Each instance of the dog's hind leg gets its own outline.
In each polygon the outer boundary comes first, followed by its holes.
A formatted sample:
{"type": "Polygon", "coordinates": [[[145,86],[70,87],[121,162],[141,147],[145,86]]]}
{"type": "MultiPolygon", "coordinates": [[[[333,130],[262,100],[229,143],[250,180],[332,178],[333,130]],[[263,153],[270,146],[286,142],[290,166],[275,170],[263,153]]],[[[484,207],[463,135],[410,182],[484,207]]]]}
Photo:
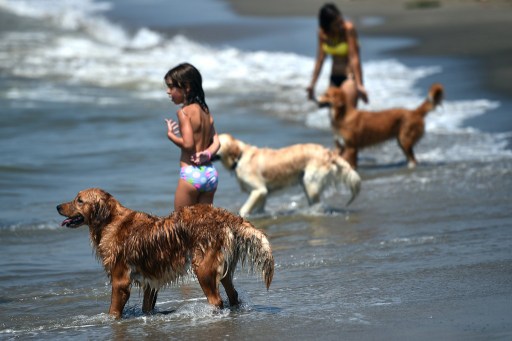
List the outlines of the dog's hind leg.
{"type": "Polygon", "coordinates": [[[223,308],[223,304],[222,299],[219,292],[220,277],[224,274],[219,274],[219,269],[223,268],[218,264],[219,260],[217,258],[217,251],[208,250],[203,258],[199,263],[194,266],[196,276],[201,287],[209,303],[220,308],[223,308]]]}
{"type": "Polygon", "coordinates": [[[231,306],[235,306],[239,304],[238,295],[238,294],[234,287],[233,282],[233,277],[231,271],[228,271],[228,272],[225,277],[221,280],[221,282],[225,290],[229,300],[229,302],[231,306]]]}
{"type": "Polygon", "coordinates": [[[399,136],[398,141],[399,145],[406,157],[408,162],[408,168],[412,169],[413,167],[414,169],[417,164],[417,162],[414,155],[413,146],[415,142],[411,137],[401,136],[399,136]]]}
{"type": "Polygon", "coordinates": [[[156,303],[158,291],[159,290],[151,288],[149,285],[145,285],[144,288],[144,294],[142,310],[144,314],[149,314],[152,310],[153,312],[156,303]]]}
{"type": "Polygon", "coordinates": [[[412,147],[412,146],[406,149],[404,148],[403,150],[406,156],[408,161],[407,165],[409,169],[411,169],[415,168],[417,164],[412,147]]]}

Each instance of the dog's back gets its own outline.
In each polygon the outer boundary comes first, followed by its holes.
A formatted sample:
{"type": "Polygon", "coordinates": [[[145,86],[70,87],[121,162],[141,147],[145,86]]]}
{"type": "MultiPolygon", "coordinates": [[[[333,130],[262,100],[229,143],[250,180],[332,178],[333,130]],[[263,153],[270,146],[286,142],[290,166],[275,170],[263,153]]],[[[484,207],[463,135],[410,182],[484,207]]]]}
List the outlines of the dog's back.
{"type": "MultiPolygon", "coordinates": [[[[224,274],[230,273],[232,275],[239,260],[242,266],[249,266],[251,270],[260,272],[268,290],[272,280],[274,269],[274,261],[269,241],[264,233],[253,226],[250,222],[223,209],[204,204],[200,204],[183,208],[172,214],[169,218],[177,231],[182,231],[186,243],[193,253],[200,253],[208,249],[214,252],[218,252],[217,258],[223,258],[223,263],[218,265],[224,267],[224,274]],[[183,221],[188,222],[183,225],[183,221]]],[[[202,256],[196,254],[191,257],[202,256]]]]}
{"type": "Polygon", "coordinates": [[[132,220],[144,222],[130,226],[130,233],[118,231],[117,233],[126,234],[124,253],[125,261],[131,268],[133,278],[141,286],[148,285],[153,288],[159,288],[168,284],[176,283],[179,279],[191,274],[195,271],[194,266],[206,258],[214,259],[217,264],[211,264],[212,268],[222,267],[222,275],[234,273],[238,261],[242,261],[242,266],[250,266],[252,270],[260,271],[268,289],[272,280],[274,268],[274,262],[269,241],[264,233],[254,227],[250,222],[223,209],[204,204],[200,204],[182,208],[165,218],[158,217],[139,212],[133,212],[140,217],[132,220]],[[214,253],[213,257],[206,253],[214,253]]]}
{"type": "MultiPolygon", "coordinates": [[[[360,133],[354,135],[351,142],[360,147],[371,146],[400,135],[401,131],[409,131],[414,129],[418,130],[419,135],[423,134],[424,119],[427,114],[432,111],[441,103],[443,96],[443,88],[441,84],[435,83],[430,88],[427,97],[419,106],[412,110],[404,108],[393,108],[374,112],[361,110],[357,110],[357,115],[348,115],[345,119],[345,123],[350,129],[349,135],[355,131],[360,133]]],[[[357,109],[351,108],[352,112],[357,109]]]]}

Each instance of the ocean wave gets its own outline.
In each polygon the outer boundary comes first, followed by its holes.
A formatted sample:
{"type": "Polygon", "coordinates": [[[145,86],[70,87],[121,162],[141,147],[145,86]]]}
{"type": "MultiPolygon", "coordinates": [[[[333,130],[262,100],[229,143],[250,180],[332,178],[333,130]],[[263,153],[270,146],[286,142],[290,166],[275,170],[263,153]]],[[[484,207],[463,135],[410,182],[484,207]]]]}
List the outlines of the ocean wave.
{"type": "Polygon", "coordinates": [[[11,224],[0,221],[0,231],[23,231],[50,230],[54,230],[61,229],[60,223],[55,221],[56,222],[47,222],[25,223],[15,223],[11,224]]]}
{"type": "MultiPolygon", "coordinates": [[[[0,67],[19,77],[45,79],[51,82],[61,82],[68,84],[118,88],[135,91],[138,98],[151,99],[162,97],[163,76],[169,68],[183,61],[187,61],[197,66],[202,72],[206,91],[232,97],[262,93],[270,95],[269,99],[260,104],[262,110],[276,116],[294,120],[304,120],[308,126],[324,129],[329,129],[329,120],[324,110],[319,110],[305,100],[305,90],[310,78],[313,58],[287,52],[245,51],[229,46],[218,47],[198,43],[180,35],[167,38],[144,27],[131,34],[120,26],[107,20],[102,14],[111,8],[109,4],[85,0],[67,0],[54,7],[50,1],[20,0],[0,0],[0,7],[20,15],[49,22],[61,31],[57,33],[40,30],[36,32],[7,32],[1,46],[0,67]]],[[[429,89],[419,89],[416,84],[422,79],[442,72],[441,66],[431,65],[409,67],[394,59],[366,61],[364,70],[367,88],[371,96],[371,102],[361,109],[376,110],[392,107],[413,108],[423,101],[429,89]]],[[[427,117],[427,131],[460,131],[465,120],[485,113],[499,106],[498,102],[481,99],[462,101],[453,101],[448,98],[443,107],[427,117]]],[[[75,102],[82,102],[88,99],[76,94],[72,95],[63,86],[61,90],[51,87],[52,95],[48,96],[49,87],[37,88],[29,92],[32,99],[75,102]]],[[[326,89],[327,82],[320,81],[317,89],[319,93],[326,89]]],[[[6,94],[15,98],[20,91],[10,88],[6,94]]],[[[325,67],[320,79],[327,80],[329,67],[325,67]]]]}
{"type": "MultiPolygon", "coordinates": [[[[45,85],[34,83],[32,88],[6,88],[6,97],[26,106],[35,101],[79,103],[94,101],[100,105],[116,104],[119,100],[112,98],[94,100],[98,94],[84,91],[85,87],[107,88],[128,92],[128,96],[145,100],[165,99],[163,76],[169,68],[186,60],[198,67],[203,76],[205,91],[213,102],[221,98],[235,105],[252,106],[269,115],[303,123],[309,127],[330,131],[327,109],[320,109],[306,100],[305,89],[311,77],[313,58],[289,52],[247,51],[229,46],[215,46],[197,42],[181,35],[167,37],[143,27],[132,33],[105,18],[102,14],[111,8],[108,4],[85,0],[66,0],[55,7],[51,1],[29,0],[0,0],[0,7],[20,15],[49,23],[54,26],[50,31],[46,25],[24,32],[4,32],[4,38],[0,43],[0,67],[13,77],[42,80],[45,85]]],[[[395,59],[365,61],[364,75],[371,102],[361,105],[361,109],[376,110],[393,107],[415,108],[425,99],[428,89],[418,87],[418,83],[427,77],[435,79],[435,75],[444,72],[440,65],[407,66],[395,59]]],[[[499,107],[501,103],[483,98],[468,100],[454,100],[447,97],[442,106],[426,117],[426,132],[438,136],[457,133],[477,143],[463,146],[457,143],[452,146],[452,151],[440,150],[418,151],[419,158],[432,161],[445,160],[456,155],[460,159],[474,156],[482,146],[481,156],[488,155],[488,146],[505,150],[507,144],[495,136],[485,136],[464,124],[468,119],[483,115],[499,107]]],[[[320,94],[327,87],[328,67],[324,67],[317,89],[320,94]]],[[[392,161],[396,159],[393,146],[391,154],[386,154],[392,161]]]]}

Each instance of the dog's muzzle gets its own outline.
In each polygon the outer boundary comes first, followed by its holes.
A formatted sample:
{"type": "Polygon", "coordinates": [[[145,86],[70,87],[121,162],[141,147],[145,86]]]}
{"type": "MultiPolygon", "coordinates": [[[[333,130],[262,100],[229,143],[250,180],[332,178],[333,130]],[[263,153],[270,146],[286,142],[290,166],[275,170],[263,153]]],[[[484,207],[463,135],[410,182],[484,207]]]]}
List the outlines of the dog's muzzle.
{"type": "Polygon", "coordinates": [[[80,214],[71,217],[67,217],[66,215],[62,213],[62,209],[63,209],[62,205],[58,205],[57,208],[58,213],[66,217],[66,218],[63,222],[62,220],[61,226],[65,226],[69,228],[75,228],[80,226],[84,224],[84,217],[80,214]]]}

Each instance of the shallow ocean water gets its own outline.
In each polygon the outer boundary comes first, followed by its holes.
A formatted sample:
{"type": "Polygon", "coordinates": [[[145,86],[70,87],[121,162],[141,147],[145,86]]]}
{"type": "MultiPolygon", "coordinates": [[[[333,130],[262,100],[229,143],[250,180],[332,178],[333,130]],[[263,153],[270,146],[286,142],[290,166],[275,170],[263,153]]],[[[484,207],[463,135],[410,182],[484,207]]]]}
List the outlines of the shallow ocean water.
{"type": "MultiPolygon", "coordinates": [[[[160,291],[156,315],[143,316],[139,291],[134,287],[122,321],[113,321],[107,314],[110,297],[109,281],[91,251],[87,229],[62,229],[55,205],[73,198],[80,189],[102,186],[128,207],[164,216],[170,212],[177,176],[178,152],[166,138],[164,119],[177,111],[165,95],[162,78],[167,69],[186,59],[196,65],[203,73],[206,95],[219,132],[227,132],[252,145],[276,147],[305,142],[333,145],[326,112],[305,101],[305,88],[313,67],[313,51],[302,36],[314,31],[315,18],[240,18],[219,2],[204,0],[199,3],[212,14],[201,25],[184,15],[183,20],[165,21],[166,2],[152,0],[153,12],[132,2],[114,1],[111,11],[90,1],[63,2],[59,11],[36,1],[28,12],[23,5],[31,1],[1,1],[1,23],[0,64],[0,149],[2,157],[0,168],[0,339],[198,339],[397,339],[508,339],[511,334],[512,262],[511,201],[512,177],[511,124],[505,119],[512,108],[510,101],[482,91],[470,78],[471,61],[421,58],[398,59],[380,48],[408,43],[401,40],[362,37],[365,77],[370,95],[370,109],[392,106],[414,107],[422,101],[431,82],[441,81],[448,91],[444,106],[427,116],[427,133],[416,148],[419,167],[410,171],[394,141],[361,152],[359,172],[363,179],[362,193],[350,207],[343,206],[349,196],[345,188],[329,191],[320,205],[309,207],[300,188],[292,188],[270,196],[265,213],[249,219],[269,235],[276,262],[275,278],[267,293],[261,280],[241,269],[234,280],[243,305],[218,311],[208,306],[196,281],[160,291]]],[[[235,177],[219,165],[220,183],[214,204],[236,212],[248,196],[239,190],[235,177]]]]}

